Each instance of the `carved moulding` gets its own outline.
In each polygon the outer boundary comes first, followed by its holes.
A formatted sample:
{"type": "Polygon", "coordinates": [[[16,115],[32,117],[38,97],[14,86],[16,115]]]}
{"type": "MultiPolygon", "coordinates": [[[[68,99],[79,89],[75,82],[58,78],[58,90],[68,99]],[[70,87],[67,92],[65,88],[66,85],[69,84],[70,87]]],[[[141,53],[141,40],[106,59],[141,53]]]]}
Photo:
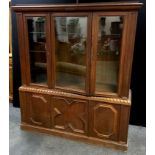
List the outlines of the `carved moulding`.
{"type": "Polygon", "coordinates": [[[52,89],[42,88],[36,88],[28,86],[21,86],[19,89],[19,91],[27,92],[38,93],[53,95],[58,96],[63,96],[72,98],[76,98],[88,100],[97,101],[95,100],[109,103],[119,104],[126,105],[130,106],[131,104],[130,94],[129,93],[129,98],[125,99],[117,97],[118,98],[106,97],[98,97],[90,96],[92,97],[87,96],[77,95],[78,94],[68,93],[52,89]]]}

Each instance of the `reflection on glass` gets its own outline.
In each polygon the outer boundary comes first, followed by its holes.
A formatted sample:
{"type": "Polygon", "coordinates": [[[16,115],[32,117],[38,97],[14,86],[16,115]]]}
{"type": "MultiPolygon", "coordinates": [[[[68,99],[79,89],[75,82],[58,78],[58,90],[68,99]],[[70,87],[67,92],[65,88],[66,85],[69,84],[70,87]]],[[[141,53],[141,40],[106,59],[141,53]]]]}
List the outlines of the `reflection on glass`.
{"type": "Polygon", "coordinates": [[[84,90],[85,88],[86,65],[86,50],[87,30],[87,17],[55,17],[55,27],[56,43],[55,41],[56,48],[55,52],[56,58],[56,86],[74,89],[84,90]]]}
{"type": "Polygon", "coordinates": [[[122,24],[122,17],[118,16],[102,16],[104,17],[100,17],[99,22],[98,42],[97,47],[97,52],[96,71],[96,91],[99,92],[116,92],[117,90],[118,80],[119,62],[120,48],[121,44],[122,24]]]}
{"type": "Polygon", "coordinates": [[[47,77],[46,60],[46,50],[45,46],[46,42],[45,25],[46,19],[45,21],[45,17],[28,17],[27,19],[28,31],[29,49],[30,60],[30,64],[31,82],[33,83],[46,84],[47,82],[47,77]]]}

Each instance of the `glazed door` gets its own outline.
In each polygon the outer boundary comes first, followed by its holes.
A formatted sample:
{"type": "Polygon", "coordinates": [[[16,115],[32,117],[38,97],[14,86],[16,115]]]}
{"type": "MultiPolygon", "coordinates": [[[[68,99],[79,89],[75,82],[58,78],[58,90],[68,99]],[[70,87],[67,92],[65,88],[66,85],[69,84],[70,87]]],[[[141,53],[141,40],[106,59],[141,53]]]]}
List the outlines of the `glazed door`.
{"type": "Polygon", "coordinates": [[[48,77],[49,77],[47,72],[48,68],[49,58],[49,46],[48,42],[49,36],[49,16],[46,14],[24,14],[24,26],[26,49],[26,66],[28,66],[26,69],[28,80],[27,78],[27,83],[31,85],[44,86],[50,85],[50,79],[48,83],[48,77]]]}
{"type": "MultiPolygon", "coordinates": [[[[122,95],[120,94],[119,94],[121,87],[122,80],[121,77],[123,75],[122,65],[125,65],[126,63],[123,58],[123,54],[127,52],[125,49],[125,43],[128,44],[125,41],[127,33],[127,13],[116,12],[114,13],[105,13],[101,12],[101,13],[97,12],[99,13],[93,13],[93,30],[92,37],[93,35],[92,42],[92,67],[91,71],[93,72],[91,74],[92,82],[93,80],[91,89],[92,93],[93,94],[97,96],[105,96],[103,95],[113,96],[122,95]]],[[[126,73],[128,77],[128,72],[126,72],[126,73]]]]}
{"type": "Polygon", "coordinates": [[[53,71],[53,87],[57,89],[61,89],[66,91],[79,93],[82,94],[88,94],[89,92],[89,83],[90,63],[88,59],[89,59],[90,52],[91,46],[90,48],[91,38],[91,14],[87,13],[54,13],[51,18],[52,30],[52,34],[51,32],[52,38],[52,53],[53,57],[52,61],[53,71]]]}

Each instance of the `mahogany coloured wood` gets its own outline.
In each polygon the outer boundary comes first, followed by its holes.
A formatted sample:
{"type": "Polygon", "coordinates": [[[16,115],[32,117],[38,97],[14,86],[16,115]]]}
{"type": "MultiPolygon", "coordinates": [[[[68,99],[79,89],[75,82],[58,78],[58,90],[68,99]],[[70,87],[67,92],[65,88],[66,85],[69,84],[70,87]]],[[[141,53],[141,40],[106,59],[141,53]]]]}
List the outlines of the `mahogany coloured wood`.
{"type": "Polygon", "coordinates": [[[83,134],[87,135],[88,125],[88,102],[83,100],[66,98],[64,97],[53,96],[51,102],[52,100],[52,111],[53,115],[52,118],[53,128],[64,131],[68,132],[72,132],[76,134],[83,134]]]}
{"type": "Polygon", "coordinates": [[[74,4],[43,4],[39,5],[35,4],[27,5],[19,5],[13,6],[13,8],[16,12],[35,11],[58,11],[62,12],[67,11],[91,11],[89,10],[96,11],[114,11],[118,10],[127,11],[136,10],[140,8],[143,4],[138,2],[108,2],[106,3],[92,3],[74,4]]]}
{"type": "Polygon", "coordinates": [[[13,84],[12,71],[12,57],[9,57],[9,102],[12,103],[13,101],[13,84]]]}
{"type": "Polygon", "coordinates": [[[91,119],[89,130],[90,128],[90,135],[93,137],[97,137],[103,139],[109,139],[113,140],[118,141],[120,118],[120,105],[114,105],[108,104],[101,102],[90,102],[90,121],[91,119]]]}
{"type": "Polygon", "coordinates": [[[99,144],[105,146],[123,150],[127,150],[127,144],[128,126],[130,113],[131,99],[131,92],[129,91],[134,43],[136,28],[137,13],[142,4],[137,2],[129,2],[119,3],[105,3],[85,4],[53,5],[20,5],[11,7],[16,11],[17,18],[20,58],[22,81],[22,85],[19,89],[20,94],[21,116],[21,128],[26,130],[35,131],[51,134],[95,144],[99,144]],[[84,91],[56,86],[56,72],[55,68],[56,64],[55,51],[55,27],[54,18],[59,16],[68,17],[87,17],[87,35],[86,58],[86,77],[85,79],[86,83],[84,91]],[[95,88],[96,76],[96,62],[98,35],[99,28],[98,23],[100,16],[119,16],[123,17],[123,26],[120,55],[118,78],[118,87],[116,92],[109,91],[97,92],[95,88]],[[46,26],[46,48],[47,70],[47,85],[43,85],[31,82],[30,68],[28,31],[26,17],[35,17],[45,17],[46,21],[45,28],[46,26]]]}
{"type": "Polygon", "coordinates": [[[44,93],[40,91],[40,88],[26,87],[21,87],[20,90],[21,112],[22,116],[22,121],[21,128],[32,131],[37,131],[45,133],[57,135],[68,138],[81,140],[85,142],[96,144],[123,150],[127,150],[127,145],[128,123],[129,117],[130,103],[126,104],[126,100],[119,99],[117,102],[115,98],[109,102],[107,98],[101,100],[96,98],[89,97],[85,97],[81,99],[72,94],[47,90],[48,89],[44,89],[44,93]]]}

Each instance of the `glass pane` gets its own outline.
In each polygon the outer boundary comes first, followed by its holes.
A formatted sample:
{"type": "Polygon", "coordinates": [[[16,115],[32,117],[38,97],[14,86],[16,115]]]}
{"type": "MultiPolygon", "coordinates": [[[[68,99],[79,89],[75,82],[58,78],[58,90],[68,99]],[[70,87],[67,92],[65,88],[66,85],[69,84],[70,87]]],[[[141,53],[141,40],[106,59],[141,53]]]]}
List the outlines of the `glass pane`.
{"type": "Polygon", "coordinates": [[[31,81],[32,83],[45,84],[47,83],[47,75],[46,50],[46,41],[45,24],[46,20],[45,17],[28,17],[27,19],[28,31],[29,49],[30,61],[30,65],[31,81]]]}
{"type": "Polygon", "coordinates": [[[97,51],[96,70],[96,91],[99,92],[116,92],[117,90],[118,82],[119,62],[120,53],[121,41],[123,21],[123,18],[119,16],[101,16],[99,20],[98,42],[97,47],[97,51]]]}
{"type": "Polygon", "coordinates": [[[56,64],[56,86],[69,88],[74,89],[84,90],[85,88],[86,67],[86,50],[87,30],[87,17],[55,17],[55,33],[56,39],[55,43],[56,49],[55,48],[56,64]]]}

